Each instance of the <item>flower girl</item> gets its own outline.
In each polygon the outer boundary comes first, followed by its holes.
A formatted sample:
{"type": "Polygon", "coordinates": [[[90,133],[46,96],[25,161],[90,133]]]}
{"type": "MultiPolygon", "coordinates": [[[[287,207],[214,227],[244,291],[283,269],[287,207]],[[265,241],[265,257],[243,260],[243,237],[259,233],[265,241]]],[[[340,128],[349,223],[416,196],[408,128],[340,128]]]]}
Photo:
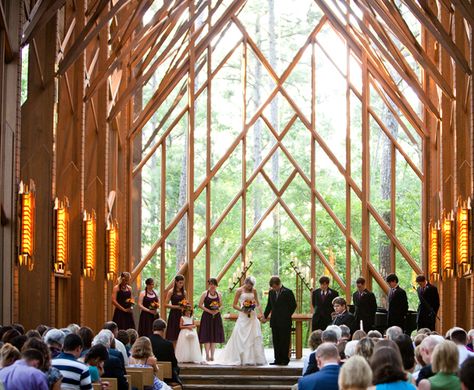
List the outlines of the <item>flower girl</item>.
{"type": "Polygon", "coordinates": [[[179,363],[191,362],[196,363],[201,363],[203,360],[198,337],[196,330],[196,326],[194,323],[192,307],[188,306],[183,309],[183,314],[180,320],[180,331],[177,342],[175,352],[176,357],[179,363]]]}

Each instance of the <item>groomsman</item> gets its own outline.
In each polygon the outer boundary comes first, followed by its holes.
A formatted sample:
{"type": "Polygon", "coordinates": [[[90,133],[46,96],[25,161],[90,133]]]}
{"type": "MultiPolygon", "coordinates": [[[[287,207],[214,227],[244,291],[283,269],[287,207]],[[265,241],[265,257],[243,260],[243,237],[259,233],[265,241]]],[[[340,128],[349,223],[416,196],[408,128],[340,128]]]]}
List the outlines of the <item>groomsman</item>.
{"type": "Polygon", "coordinates": [[[417,289],[418,297],[420,301],[417,312],[417,329],[428,328],[433,331],[435,330],[436,317],[439,309],[440,303],[439,295],[436,286],[430,284],[424,275],[418,275],[415,280],[419,286],[417,289]]]}
{"type": "Polygon", "coordinates": [[[272,276],[269,282],[271,289],[269,293],[268,301],[264,313],[263,323],[267,322],[266,321],[271,312],[270,325],[272,332],[272,336],[275,360],[271,365],[289,365],[289,355],[291,336],[292,315],[296,309],[297,305],[293,291],[281,285],[281,279],[277,276],[272,276]]]}
{"type": "Polygon", "coordinates": [[[332,302],[335,313],[336,311],[336,316],[333,321],[331,325],[345,325],[349,328],[352,335],[356,329],[355,316],[347,310],[347,304],[345,299],[341,297],[335,297],[332,302]]]}
{"type": "Polygon", "coordinates": [[[361,320],[363,323],[363,329],[367,334],[373,327],[375,322],[375,318],[377,307],[375,295],[370,291],[366,287],[366,282],[363,277],[359,277],[356,282],[357,291],[353,293],[353,301],[355,308],[355,316],[356,326],[359,330],[360,322],[361,320]]]}
{"type": "Polygon", "coordinates": [[[404,331],[406,323],[406,318],[408,311],[408,302],[406,293],[398,284],[398,279],[397,275],[392,273],[387,276],[386,280],[390,287],[388,297],[388,310],[387,327],[395,326],[399,326],[404,331]]]}
{"type": "Polygon", "coordinates": [[[319,279],[320,287],[312,292],[311,307],[313,312],[312,323],[312,331],[318,329],[325,330],[327,326],[332,323],[332,319],[331,314],[333,311],[333,307],[332,303],[333,299],[338,296],[338,292],[330,288],[329,287],[330,280],[327,276],[323,276],[319,279]]]}

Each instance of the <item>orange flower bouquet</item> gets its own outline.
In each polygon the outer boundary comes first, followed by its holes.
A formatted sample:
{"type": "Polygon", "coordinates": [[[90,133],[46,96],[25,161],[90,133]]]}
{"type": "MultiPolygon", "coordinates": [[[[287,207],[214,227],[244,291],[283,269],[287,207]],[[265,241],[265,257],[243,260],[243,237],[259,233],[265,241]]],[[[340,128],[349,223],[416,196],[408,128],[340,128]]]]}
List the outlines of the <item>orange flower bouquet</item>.
{"type": "Polygon", "coordinates": [[[254,300],[245,300],[242,305],[242,311],[246,313],[247,313],[249,319],[251,316],[251,312],[255,310],[256,306],[256,301],[254,300]]]}
{"type": "Polygon", "coordinates": [[[178,303],[181,308],[181,310],[185,310],[183,309],[190,306],[189,304],[189,301],[187,299],[183,298],[182,300],[178,302],[178,303]]]}
{"type": "Polygon", "coordinates": [[[134,299],[132,298],[130,298],[126,300],[127,305],[128,303],[128,308],[132,308],[133,310],[133,308],[136,303],[134,299]]]}
{"type": "Polygon", "coordinates": [[[153,301],[150,305],[149,309],[152,310],[158,310],[160,306],[159,302],[155,301],[153,301]]]}
{"type": "MultiPolygon", "coordinates": [[[[215,300],[214,300],[210,302],[209,306],[211,310],[218,310],[220,309],[220,305],[219,301],[215,300]]],[[[213,319],[215,316],[215,314],[213,314],[213,319]]]]}

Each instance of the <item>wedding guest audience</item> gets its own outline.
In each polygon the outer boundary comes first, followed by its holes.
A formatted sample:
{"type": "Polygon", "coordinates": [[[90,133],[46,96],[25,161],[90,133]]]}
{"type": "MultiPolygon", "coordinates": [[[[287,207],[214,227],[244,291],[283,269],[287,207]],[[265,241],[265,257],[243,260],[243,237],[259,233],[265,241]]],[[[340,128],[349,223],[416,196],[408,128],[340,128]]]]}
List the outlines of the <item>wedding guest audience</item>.
{"type": "Polygon", "coordinates": [[[129,364],[128,354],[124,344],[119,340],[117,338],[118,333],[119,329],[117,324],[113,321],[109,321],[104,324],[103,329],[106,329],[110,330],[113,334],[115,342],[115,349],[117,349],[123,356],[125,366],[129,364]]]}
{"type": "Polygon", "coordinates": [[[421,345],[419,345],[415,347],[415,370],[412,376],[415,381],[417,381],[419,373],[422,368],[426,366],[426,364],[423,360],[421,353],[421,345]]]}
{"type": "Polygon", "coordinates": [[[364,358],[360,356],[353,356],[346,361],[340,370],[338,382],[339,390],[366,390],[372,383],[372,372],[370,366],[364,358]]]}
{"type": "Polygon", "coordinates": [[[366,337],[359,341],[356,347],[355,351],[356,355],[362,356],[364,358],[368,361],[369,361],[373,354],[375,344],[373,340],[369,337],[366,337]]]}
{"type": "Polygon", "coordinates": [[[97,344],[90,348],[84,358],[84,363],[89,367],[89,371],[91,376],[91,382],[93,383],[100,382],[100,378],[104,371],[104,365],[105,361],[109,358],[109,354],[105,345],[97,344]]]}
{"type": "Polygon", "coordinates": [[[304,390],[322,389],[329,390],[338,390],[338,378],[340,369],[339,362],[339,353],[335,345],[331,343],[323,343],[316,349],[316,359],[318,364],[319,370],[318,372],[303,377],[298,380],[298,390],[304,390]]]}
{"type": "Polygon", "coordinates": [[[365,331],[358,329],[360,330],[356,330],[352,336],[352,340],[360,340],[366,337],[367,337],[367,335],[365,331]]]}
{"type": "Polygon", "coordinates": [[[153,323],[153,334],[149,338],[151,342],[152,346],[153,354],[156,358],[158,362],[159,361],[171,362],[172,366],[172,376],[171,380],[165,378],[165,381],[170,385],[181,384],[181,379],[179,378],[179,374],[180,370],[178,364],[175,354],[173,344],[171,341],[165,339],[166,329],[166,322],[162,319],[156,319],[153,323]]]}
{"type": "Polygon", "coordinates": [[[356,346],[358,345],[359,341],[355,340],[350,340],[352,341],[347,342],[344,349],[344,353],[345,359],[348,359],[356,354],[356,346]]]}
{"type": "Polygon", "coordinates": [[[130,338],[126,330],[119,330],[116,338],[117,339],[124,344],[125,347],[127,352],[127,356],[130,356],[130,348],[131,350],[130,342],[130,338]]]}
{"type": "Polygon", "coordinates": [[[367,335],[368,337],[373,339],[377,339],[377,340],[382,338],[382,334],[378,331],[376,330],[372,330],[367,333],[367,335]]]}
{"type": "Polygon", "coordinates": [[[314,352],[318,346],[322,344],[322,331],[318,329],[312,332],[310,336],[308,341],[308,345],[312,352],[304,358],[302,375],[307,375],[312,372],[307,372],[308,366],[311,362],[311,366],[315,368],[313,373],[317,371],[317,366],[314,352]]]}
{"type": "MultiPolygon", "coordinates": [[[[373,383],[375,386],[368,388],[371,390],[415,390],[415,386],[408,382],[406,373],[404,371],[401,357],[397,347],[377,346],[384,341],[390,341],[388,340],[382,340],[376,345],[374,353],[370,361],[370,365],[373,373],[373,383]]],[[[395,346],[397,345],[392,342],[395,346]]]]}
{"type": "Polygon", "coordinates": [[[23,347],[23,346],[27,340],[28,339],[27,336],[23,335],[18,335],[9,341],[9,343],[16,347],[17,349],[21,351],[23,347]]]}
{"type": "Polygon", "coordinates": [[[432,356],[432,368],[435,375],[431,376],[430,378],[421,380],[418,385],[419,390],[443,389],[456,390],[461,390],[461,383],[459,377],[457,377],[456,373],[458,369],[458,362],[459,356],[458,349],[455,343],[446,339],[435,347],[432,356]]]}
{"type": "MultiPolygon", "coordinates": [[[[324,336],[326,331],[333,331],[336,335],[337,338],[336,343],[337,341],[338,343],[342,336],[342,331],[339,326],[335,325],[329,325],[323,333],[323,343],[325,338],[324,336]]],[[[327,336],[327,333],[326,334],[327,336]]]]}
{"type": "Polygon", "coordinates": [[[470,329],[468,333],[468,340],[467,347],[470,351],[474,351],[473,345],[474,337],[474,329],[470,329]]]}
{"type": "Polygon", "coordinates": [[[21,335],[21,333],[17,330],[13,328],[8,330],[3,334],[1,341],[4,343],[11,343],[12,340],[16,337],[21,335]]]}
{"type": "Polygon", "coordinates": [[[461,385],[462,390],[473,390],[474,388],[474,357],[473,359],[472,357],[465,360],[461,367],[459,374],[461,385]]]}
{"type": "Polygon", "coordinates": [[[7,390],[49,390],[47,379],[43,372],[36,367],[42,366],[43,362],[42,354],[38,351],[33,349],[28,349],[22,353],[22,359],[17,360],[12,364],[0,370],[0,382],[4,385],[7,390]]]}
{"type": "Polygon", "coordinates": [[[53,359],[58,356],[61,352],[63,347],[63,344],[65,339],[65,335],[62,331],[58,329],[53,328],[49,330],[48,330],[44,337],[44,340],[51,352],[51,355],[53,359]]]}
{"type": "Polygon", "coordinates": [[[474,357],[474,353],[468,350],[466,346],[467,342],[467,334],[463,329],[457,328],[450,333],[450,338],[456,345],[458,349],[459,355],[459,366],[461,366],[464,361],[469,357],[474,357]]]}
{"type": "Polygon", "coordinates": [[[52,366],[51,355],[50,351],[47,345],[39,338],[33,337],[28,339],[24,346],[22,351],[31,350],[38,350],[42,355],[43,364],[36,367],[40,370],[46,375],[48,383],[49,389],[54,390],[60,390],[62,382],[63,375],[57,368],[52,366]]]}
{"type": "Polygon", "coordinates": [[[424,333],[421,333],[416,335],[413,340],[413,343],[415,347],[421,344],[422,341],[427,337],[428,337],[428,334],[424,333]]]}
{"type": "Polygon", "coordinates": [[[413,343],[410,337],[405,334],[397,336],[394,340],[397,345],[398,345],[402,359],[404,370],[409,374],[413,373],[415,366],[415,355],[414,350],[413,343]]]}
{"type": "Polygon", "coordinates": [[[137,331],[134,329],[127,329],[127,333],[129,337],[129,342],[130,348],[132,347],[136,340],[139,336],[137,331]]]}
{"type": "Polygon", "coordinates": [[[72,323],[68,325],[67,328],[70,332],[74,334],[78,334],[78,333],[81,328],[80,326],[74,323],[72,323]]]}
{"type": "Polygon", "coordinates": [[[94,338],[92,344],[93,347],[100,344],[106,347],[108,351],[108,357],[104,363],[104,372],[103,376],[109,378],[116,378],[117,380],[118,390],[128,390],[129,385],[127,380],[125,376],[126,372],[122,354],[111,346],[114,339],[113,333],[107,329],[102,329],[94,338]]]}
{"type": "Polygon", "coordinates": [[[21,355],[17,348],[8,343],[2,346],[0,350],[0,368],[8,367],[21,358],[21,355]]]}
{"type": "Polygon", "coordinates": [[[390,340],[394,340],[398,336],[403,334],[403,331],[401,327],[397,326],[390,326],[386,331],[385,338],[390,340]]]}
{"type": "Polygon", "coordinates": [[[77,360],[79,359],[83,346],[81,338],[77,335],[72,333],[65,337],[64,341],[63,350],[57,357],[52,360],[52,365],[58,369],[63,376],[62,383],[63,383],[62,387],[65,389],[87,390],[92,389],[90,373],[88,367],[83,363],[77,360]]]}
{"type": "Polygon", "coordinates": [[[81,357],[86,355],[92,345],[92,341],[94,337],[94,334],[91,328],[85,326],[80,328],[79,329],[77,333],[81,338],[83,342],[83,350],[81,354],[81,357]]]}
{"type": "Polygon", "coordinates": [[[37,326],[36,329],[40,334],[43,337],[46,332],[51,328],[45,325],[41,324],[37,326]]]}
{"type": "Polygon", "coordinates": [[[417,386],[422,379],[427,379],[434,375],[431,364],[432,358],[432,354],[435,347],[439,344],[444,341],[444,337],[437,335],[430,335],[423,340],[420,345],[420,353],[423,360],[426,365],[421,369],[417,375],[416,382],[417,386]]]}
{"type": "Polygon", "coordinates": [[[6,332],[13,329],[13,327],[9,325],[5,325],[7,326],[1,326],[0,329],[0,341],[3,340],[3,337],[6,332]]]}
{"type": "Polygon", "coordinates": [[[20,334],[20,335],[24,335],[25,333],[25,329],[23,325],[18,323],[14,323],[13,325],[12,323],[12,327],[17,330],[20,334]]]}
{"type": "Polygon", "coordinates": [[[25,335],[28,337],[26,338],[35,338],[42,339],[42,337],[40,333],[37,330],[33,329],[32,330],[28,330],[25,335]]]}

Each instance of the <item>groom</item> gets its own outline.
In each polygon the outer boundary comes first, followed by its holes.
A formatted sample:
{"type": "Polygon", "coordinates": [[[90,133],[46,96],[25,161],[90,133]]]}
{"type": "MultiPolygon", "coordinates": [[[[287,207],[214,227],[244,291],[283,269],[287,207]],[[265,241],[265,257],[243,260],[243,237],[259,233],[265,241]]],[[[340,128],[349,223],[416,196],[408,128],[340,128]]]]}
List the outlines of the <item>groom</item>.
{"type": "Polygon", "coordinates": [[[278,276],[272,276],[269,283],[271,289],[269,292],[268,302],[264,314],[263,322],[264,324],[267,320],[271,312],[270,324],[272,332],[275,360],[271,365],[288,365],[289,361],[289,355],[291,335],[292,316],[297,306],[294,294],[291,290],[283,286],[278,276]]]}

